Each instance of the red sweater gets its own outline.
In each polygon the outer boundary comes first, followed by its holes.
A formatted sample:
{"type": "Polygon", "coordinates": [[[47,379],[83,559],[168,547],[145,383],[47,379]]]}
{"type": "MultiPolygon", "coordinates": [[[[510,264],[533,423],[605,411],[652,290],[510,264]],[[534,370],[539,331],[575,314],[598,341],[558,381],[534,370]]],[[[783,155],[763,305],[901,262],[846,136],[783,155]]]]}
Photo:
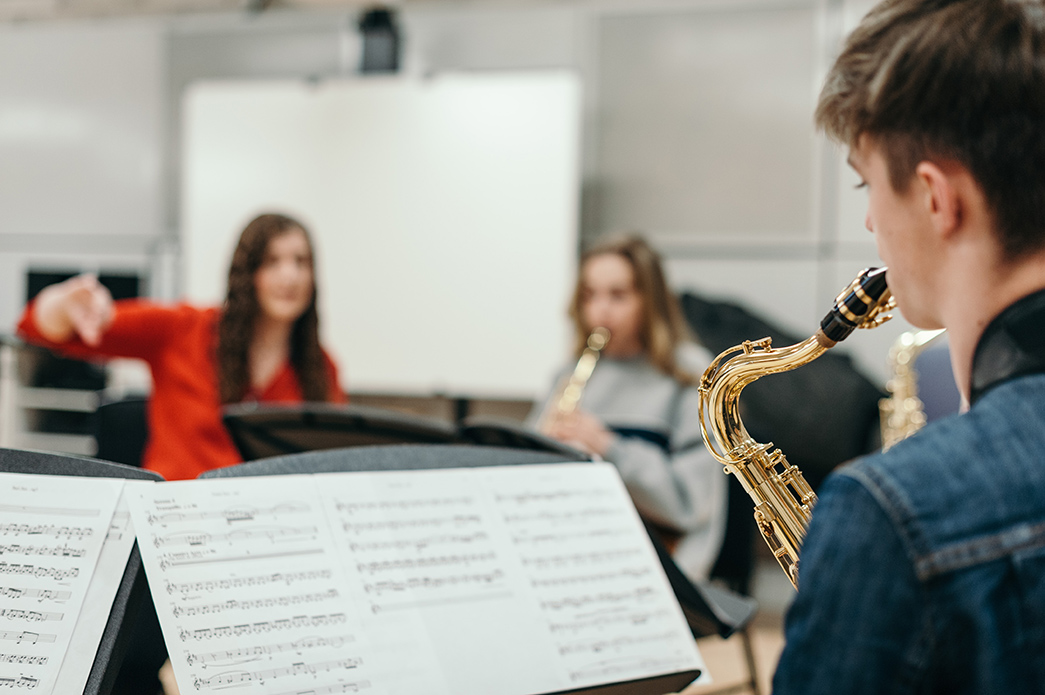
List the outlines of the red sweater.
{"type": "MultiPolygon", "coordinates": [[[[154,384],[148,407],[149,439],[144,453],[143,466],[160,474],[167,480],[193,479],[206,470],[238,463],[242,460],[223,424],[215,360],[218,313],[216,308],[202,309],[183,304],[160,305],[140,299],[115,302],[114,319],[97,347],[88,347],[77,337],[63,344],[51,343],[39,333],[32,318],[33,303],[27,307],[18,325],[18,332],[25,340],[77,358],[126,357],[144,359],[150,367],[154,384]]],[[[256,397],[260,402],[302,402],[302,395],[298,377],[288,362],[256,397]]],[[[324,351],[330,386],[329,401],[344,402],[345,398],[339,386],[336,367],[324,351]]]]}

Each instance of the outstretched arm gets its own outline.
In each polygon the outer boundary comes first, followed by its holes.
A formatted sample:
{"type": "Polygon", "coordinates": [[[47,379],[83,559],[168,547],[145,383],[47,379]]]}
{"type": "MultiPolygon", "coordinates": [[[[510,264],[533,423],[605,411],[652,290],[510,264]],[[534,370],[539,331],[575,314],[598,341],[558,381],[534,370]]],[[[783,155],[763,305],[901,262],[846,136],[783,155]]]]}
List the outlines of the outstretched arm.
{"type": "Polygon", "coordinates": [[[44,338],[55,343],[64,343],[78,336],[87,346],[97,346],[113,320],[113,299],[109,292],[94,275],[87,274],[78,276],[46,288],[39,293],[34,304],[33,320],[37,329],[44,338]]]}

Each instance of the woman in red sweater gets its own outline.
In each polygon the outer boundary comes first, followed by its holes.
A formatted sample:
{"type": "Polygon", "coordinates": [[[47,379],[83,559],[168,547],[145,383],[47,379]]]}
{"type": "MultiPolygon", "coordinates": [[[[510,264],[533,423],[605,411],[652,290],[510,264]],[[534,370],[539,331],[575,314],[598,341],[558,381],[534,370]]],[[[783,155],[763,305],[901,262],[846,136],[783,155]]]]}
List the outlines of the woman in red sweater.
{"type": "Polygon", "coordinates": [[[243,231],[231,262],[226,302],[222,308],[197,308],[186,304],[164,305],[142,300],[115,301],[94,276],[82,275],[44,289],[25,311],[18,332],[30,342],[76,357],[134,357],[148,362],[154,383],[148,410],[149,436],[142,465],[169,480],[192,479],[205,470],[238,463],[241,459],[221,421],[221,405],[245,401],[272,402],[345,401],[334,364],[319,344],[313,247],[304,226],[287,216],[267,214],[255,218],[243,231]]]}

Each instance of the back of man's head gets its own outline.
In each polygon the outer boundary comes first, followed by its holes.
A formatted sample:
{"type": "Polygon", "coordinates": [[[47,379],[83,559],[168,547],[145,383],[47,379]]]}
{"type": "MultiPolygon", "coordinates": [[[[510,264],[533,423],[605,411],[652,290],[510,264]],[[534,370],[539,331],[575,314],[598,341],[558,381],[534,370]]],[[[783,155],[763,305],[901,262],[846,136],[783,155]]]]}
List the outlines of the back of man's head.
{"type": "Polygon", "coordinates": [[[831,137],[851,147],[865,134],[880,149],[888,165],[891,183],[898,192],[906,190],[918,162],[929,159],[956,161],[970,171],[982,188],[992,212],[1000,244],[1010,260],[1045,248],[1045,0],[886,0],[870,11],[848,38],[842,52],[828,74],[816,112],[817,123],[831,137]]]}

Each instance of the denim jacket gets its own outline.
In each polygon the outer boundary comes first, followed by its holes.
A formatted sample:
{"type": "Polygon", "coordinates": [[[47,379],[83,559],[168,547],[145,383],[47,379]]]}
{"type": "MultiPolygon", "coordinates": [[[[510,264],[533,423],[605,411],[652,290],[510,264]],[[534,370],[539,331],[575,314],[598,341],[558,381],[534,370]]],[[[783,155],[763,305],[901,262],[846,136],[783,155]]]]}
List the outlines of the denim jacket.
{"type": "Polygon", "coordinates": [[[973,369],[973,405],[967,413],[938,421],[884,453],[864,458],[832,474],[823,485],[801,554],[798,595],[786,618],[786,644],[774,681],[775,695],[851,695],[859,693],[1045,693],[1045,291],[1018,301],[990,324],[978,346],[973,369]]]}

